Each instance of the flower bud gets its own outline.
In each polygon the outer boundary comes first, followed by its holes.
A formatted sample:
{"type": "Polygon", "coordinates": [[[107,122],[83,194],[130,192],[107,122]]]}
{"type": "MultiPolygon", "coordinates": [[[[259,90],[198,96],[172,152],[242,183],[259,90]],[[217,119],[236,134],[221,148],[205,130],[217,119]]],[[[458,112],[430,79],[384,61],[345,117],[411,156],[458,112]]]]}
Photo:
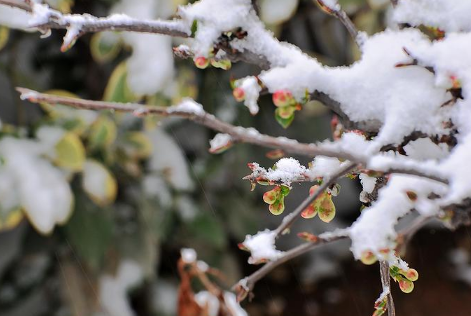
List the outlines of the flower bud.
{"type": "Polygon", "coordinates": [[[411,281],[415,281],[417,280],[419,276],[418,272],[414,269],[409,269],[409,270],[405,272],[404,276],[409,280],[411,281]]]}
{"type": "Polygon", "coordinates": [[[297,234],[298,237],[305,241],[310,242],[316,242],[318,241],[318,237],[317,236],[307,232],[301,232],[297,234]]]}
{"type": "Polygon", "coordinates": [[[198,57],[195,57],[194,60],[195,66],[200,69],[204,69],[208,67],[210,62],[208,59],[202,56],[198,57]]]}
{"type": "Polygon", "coordinates": [[[407,279],[401,278],[399,281],[399,286],[402,292],[406,293],[410,293],[413,291],[414,287],[414,283],[411,281],[407,279]]]}
{"type": "Polygon", "coordinates": [[[290,91],[284,90],[279,90],[274,93],[272,97],[273,99],[273,103],[278,107],[286,107],[290,105],[295,102],[295,101],[290,91]]]}
{"type": "Polygon", "coordinates": [[[306,219],[309,219],[315,217],[317,214],[317,210],[314,205],[314,203],[311,203],[301,214],[302,217],[306,219]]]}
{"type": "Polygon", "coordinates": [[[243,89],[239,87],[238,87],[233,90],[233,95],[235,99],[237,102],[241,102],[245,100],[245,93],[243,89]]]}
{"type": "Polygon", "coordinates": [[[374,264],[377,260],[377,259],[373,252],[369,251],[364,251],[360,259],[362,263],[366,265],[370,265],[374,264]]]}
{"type": "Polygon", "coordinates": [[[417,201],[418,196],[416,195],[418,194],[413,191],[407,191],[406,193],[408,198],[413,202],[417,201]]]}

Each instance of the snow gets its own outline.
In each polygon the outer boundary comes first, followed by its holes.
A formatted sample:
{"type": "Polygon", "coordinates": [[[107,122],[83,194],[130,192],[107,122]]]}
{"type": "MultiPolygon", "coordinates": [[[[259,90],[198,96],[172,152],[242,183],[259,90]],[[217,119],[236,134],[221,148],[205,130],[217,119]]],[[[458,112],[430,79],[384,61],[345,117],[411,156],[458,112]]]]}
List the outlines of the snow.
{"type": "Polygon", "coordinates": [[[391,175],[388,184],[379,193],[378,201],[373,202],[372,206],[364,209],[359,217],[354,223],[349,230],[349,234],[352,241],[351,251],[358,260],[364,252],[369,251],[373,252],[379,259],[385,257],[380,252],[381,249],[394,249],[397,235],[395,227],[399,219],[405,215],[413,208],[423,215],[428,216],[438,214],[440,208],[437,203],[432,203],[428,200],[428,196],[432,193],[440,194],[444,193],[445,186],[432,181],[414,176],[404,175],[391,175]],[[417,194],[417,201],[411,201],[406,194],[409,190],[417,194]]]}
{"type": "Polygon", "coordinates": [[[363,191],[364,191],[371,194],[373,191],[375,187],[377,179],[375,177],[371,177],[364,173],[360,173],[359,177],[362,185],[363,187],[363,191]]]}
{"type": "Polygon", "coordinates": [[[5,162],[0,167],[0,206],[10,209],[16,207],[22,207],[34,227],[40,232],[46,234],[51,233],[55,225],[65,223],[72,213],[73,196],[69,185],[61,171],[43,157],[50,151],[50,144],[34,140],[24,140],[6,137],[0,141],[0,156],[5,162]]]}
{"type": "Polygon", "coordinates": [[[116,316],[134,316],[135,314],[131,306],[127,295],[127,291],[141,282],[143,278],[143,271],[139,264],[132,260],[126,259],[120,262],[116,276],[106,275],[101,276],[99,280],[99,298],[102,309],[108,314],[116,316]]]}
{"type": "Polygon", "coordinates": [[[342,163],[336,158],[326,157],[322,156],[318,156],[313,160],[312,165],[307,173],[311,179],[322,178],[328,178],[338,171],[342,163]]]}
{"type": "Polygon", "coordinates": [[[177,105],[172,106],[167,109],[168,114],[169,113],[176,112],[184,112],[190,114],[195,114],[200,115],[205,114],[205,112],[202,105],[189,98],[185,98],[177,105]]]}
{"type": "Polygon", "coordinates": [[[259,108],[257,103],[261,89],[260,85],[258,84],[258,80],[254,77],[247,77],[247,78],[236,81],[236,85],[244,90],[245,96],[244,104],[249,110],[252,115],[258,114],[259,108]]]}
{"type": "MultiPolygon", "coordinates": [[[[140,34],[128,32],[124,32],[122,35],[124,42],[133,48],[132,54],[127,61],[127,81],[132,91],[138,95],[152,95],[159,91],[163,91],[173,78],[174,74],[174,63],[172,50],[171,37],[154,34],[140,34]]],[[[121,22],[128,20],[128,16],[144,20],[150,20],[158,17],[163,18],[169,17],[168,1],[162,0],[153,1],[151,0],[122,0],[112,8],[112,12],[117,13],[124,13],[127,15],[114,15],[112,18],[121,22]]]]}
{"type": "Polygon", "coordinates": [[[191,248],[185,248],[181,249],[181,258],[184,263],[189,264],[195,263],[197,258],[197,254],[195,250],[191,248]]]}
{"type": "Polygon", "coordinates": [[[471,22],[469,18],[469,14],[471,11],[471,2],[466,0],[399,0],[397,5],[394,10],[393,15],[393,19],[398,23],[407,23],[414,26],[418,26],[423,25],[433,27],[437,27],[447,32],[470,31],[471,29],[471,22]]]}
{"type": "Polygon", "coordinates": [[[228,134],[222,133],[218,133],[214,138],[210,140],[210,150],[216,150],[219,148],[224,147],[228,145],[232,142],[232,137],[228,134]]]}
{"type": "Polygon", "coordinates": [[[189,190],[193,188],[194,184],[189,172],[189,170],[186,158],[183,152],[171,137],[161,129],[155,129],[147,133],[154,149],[147,163],[149,170],[164,177],[171,186],[178,190],[189,190]]]}
{"type": "Polygon", "coordinates": [[[6,6],[0,6],[0,25],[3,25],[12,28],[24,30],[28,30],[29,26],[28,22],[31,17],[31,14],[19,9],[6,6]]]}
{"type": "Polygon", "coordinates": [[[414,141],[409,142],[404,148],[405,151],[408,157],[415,159],[413,160],[423,161],[432,159],[435,160],[440,160],[448,156],[449,152],[448,146],[442,143],[438,144],[433,143],[430,138],[421,138],[414,141]]]}
{"type": "Polygon", "coordinates": [[[267,229],[259,232],[255,236],[247,235],[243,243],[244,246],[251,252],[251,256],[248,261],[251,264],[255,264],[264,260],[275,260],[282,256],[283,252],[276,249],[275,246],[276,232],[267,229]]]}
{"type": "Polygon", "coordinates": [[[199,291],[194,297],[195,300],[198,305],[202,308],[208,310],[207,315],[210,316],[218,316],[220,305],[218,298],[209,292],[207,291],[199,291]]]}
{"type": "Polygon", "coordinates": [[[303,177],[307,173],[307,169],[299,163],[300,162],[293,158],[283,158],[278,161],[275,165],[273,169],[269,169],[268,171],[265,171],[265,179],[272,181],[278,181],[289,186],[292,182],[303,177]]]}

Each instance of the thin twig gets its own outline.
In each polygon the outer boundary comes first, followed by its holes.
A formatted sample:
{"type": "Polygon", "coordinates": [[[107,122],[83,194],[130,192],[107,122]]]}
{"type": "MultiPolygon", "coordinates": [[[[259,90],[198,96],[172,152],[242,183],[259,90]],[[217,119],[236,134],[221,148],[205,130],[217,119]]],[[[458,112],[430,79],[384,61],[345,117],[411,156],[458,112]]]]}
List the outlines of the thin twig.
{"type": "Polygon", "coordinates": [[[395,309],[393,298],[390,289],[390,275],[389,266],[388,262],[384,261],[380,261],[380,270],[381,280],[383,291],[384,291],[389,288],[389,292],[387,295],[387,306],[388,316],[396,316],[395,309]]]}
{"type": "Polygon", "coordinates": [[[233,286],[233,290],[241,286],[244,291],[250,292],[252,291],[256,283],[265,276],[278,266],[311,250],[321,245],[333,242],[339,240],[347,238],[347,235],[339,235],[335,236],[322,238],[319,236],[316,241],[312,242],[307,242],[300,245],[286,252],[278,259],[267,263],[255,272],[249,276],[241,280],[233,286]]]}
{"type": "MultiPolygon", "coordinates": [[[[202,110],[198,113],[181,110],[176,107],[149,106],[133,103],[123,103],[96,101],[59,96],[41,93],[33,90],[18,87],[17,90],[21,93],[22,97],[34,103],[38,103],[45,102],[53,105],[58,104],[69,106],[80,109],[101,110],[107,110],[133,113],[138,116],[153,115],[170,116],[184,118],[219,132],[229,134],[232,138],[233,142],[247,143],[269,148],[280,149],[288,153],[314,157],[318,155],[348,160],[356,164],[360,164],[367,168],[368,160],[367,162],[362,154],[356,155],[337,148],[314,144],[301,143],[295,140],[282,137],[275,137],[259,133],[259,132],[252,128],[246,128],[229,124],[218,119],[213,115],[202,110]]],[[[448,184],[448,180],[428,172],[422,172],[405,164],[400,167],[396,165],[390,170],[385,170],[385,172],[413,175],[433,180],[441,183],[448,184]]]]}

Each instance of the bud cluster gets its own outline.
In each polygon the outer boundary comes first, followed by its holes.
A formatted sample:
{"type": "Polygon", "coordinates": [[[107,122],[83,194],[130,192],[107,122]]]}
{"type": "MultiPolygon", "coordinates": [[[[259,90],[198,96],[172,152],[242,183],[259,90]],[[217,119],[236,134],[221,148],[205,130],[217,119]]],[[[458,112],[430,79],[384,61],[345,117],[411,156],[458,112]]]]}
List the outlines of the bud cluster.
{"type": "MultiPolygon", "coordinates": [[[[315,217],[318,213],[320,219],[324,222],[329,223],[335,216],[336,209],[334,204],[332,200],[332,194],[328,191],[320,194],[301,214],[302,217],[307,219],[315,217]]],[[[310,188],[309,193],[311,196],[320,189],[318,185],[315,185],[310,188]]]]}
{"type": "Polygon", "coordinates": [[[390,269],[390,274],[394,281],[398,282],[400,288],[402,292],[406,293],[410,293],[413,291],[414,287],[414,281],[417,281],[419,276],[417,271],[414,269],[410,268],[406,270],[400,268],[396,266],[391,266],[390,269]]]}
{"type": "Polygon", "coordinates": [[[280,215],[284,210],[285,209],[284,200],[285,196],[289,195],[290,189],[290,188],[286,186],[282,185],[278,186],[277,186],[273,189],[264,193],[263,198],[264,202],[268,204],[269,204],[269,210],[272,214],[276,215],[280,215]]]}

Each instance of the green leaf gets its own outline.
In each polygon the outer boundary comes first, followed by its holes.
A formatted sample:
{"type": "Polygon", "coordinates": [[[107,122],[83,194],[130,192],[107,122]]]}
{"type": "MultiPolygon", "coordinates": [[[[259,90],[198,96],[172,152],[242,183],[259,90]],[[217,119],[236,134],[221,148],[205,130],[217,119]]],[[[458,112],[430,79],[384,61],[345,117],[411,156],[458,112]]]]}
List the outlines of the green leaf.
{"type": "Polygon", "coordinates": [[[202,214],[196,218],[191,224],[190,229],[195,238],[201,239],[203,241],[217,248],[221,248],[225,247],[227,241],[226,238],[226,233],[221,222],[212,214],[202,214]]]}
{"type": "Polygon", "coordinates": [[[138,100],[137,96],[134,95],[130,89],[127,83],[127,67],[125,62],[123,62],[117,66],[111,75],[104,93],[103,101],[118,102],[132,102],[138,100]]]}
{"type": "Polygon", "coordinates": [[[93,149],[108,147],[110,145],[115,141],[117,134],[117,128],[115,122],[107,116],[100,116],[92,125],[89,134],[88,139],[90,148],[93,149]]]}
{"type": "Polygon", "coordinates": [[[90,44],[90,48],[92,56],[97,62],[102,63],[108,62],[116,58],[119,53],[121,49],[122,43],[121,38],[119,34],[114,32],[104,32],[93,35],[90,44]]]}
{"type": "Polygon", "coordinates": [[[82,197],[77,197],[76,209],[69,221],[65,227],[67,238],[78,254],[82,258],[92,267],[96,269],[101,265],[113,238],[114,226],[113,220],[106,210],[96,207],[85,199],[82,197]]]}
{"type": "Polygon", "coordinates": [[[294,112],[290,117],[286,118],[282,118],[279,114],[280,108],[277,108],[275,112],[275,117],[278,123],[284,128],[288,128],[292,122],[294,118],[294,112]]]}
{"type": "Polygon", "coordinates": [[[148,136],[141,132],[130,132],[124,135],[124,149],[128,155],[135,159],[143,159],[149,157],[152,152],[153,147],[151,142],[148,136]]]}
{"type": "Polygon", "coordinates": [[[54,163],[59,166],[70,170],[75,172],[81,170],[85,161],[85,149],[82,142],[79,137],[75,134],[71,132],[66,132],[64,135],[55,146],[55,152],[54,163]]]}
{"type": "Polygon", "coordinates": [[[198,27],[198,21],[196,20],[194,20],[191,27],[191,37],[193,37],[194,38],[196,34],[198,27]]]}

